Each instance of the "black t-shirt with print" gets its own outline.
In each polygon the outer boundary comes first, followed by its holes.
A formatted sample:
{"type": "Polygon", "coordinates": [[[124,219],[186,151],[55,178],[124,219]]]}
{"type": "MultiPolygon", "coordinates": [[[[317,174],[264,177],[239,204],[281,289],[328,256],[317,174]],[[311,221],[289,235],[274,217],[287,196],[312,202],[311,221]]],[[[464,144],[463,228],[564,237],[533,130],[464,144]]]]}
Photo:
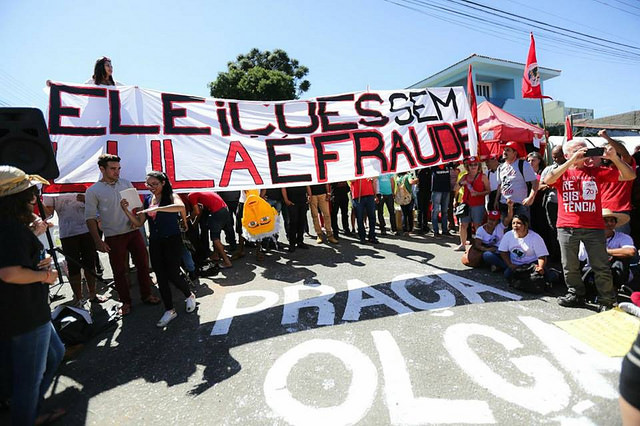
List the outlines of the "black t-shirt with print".
{"type": "MultiPolygon", "coordinates": [[[[48,301],[49,285],[38,282],[30,284],[10,284],[0,280],[0,330],[0,340],[26,333],[50,321],[51,315],[48,301]]],[[[15,220],[1,220],[0,225],[0,268],[15,266],[21,266],[36,271],[43,246],[27,226],[15,220]]]]}

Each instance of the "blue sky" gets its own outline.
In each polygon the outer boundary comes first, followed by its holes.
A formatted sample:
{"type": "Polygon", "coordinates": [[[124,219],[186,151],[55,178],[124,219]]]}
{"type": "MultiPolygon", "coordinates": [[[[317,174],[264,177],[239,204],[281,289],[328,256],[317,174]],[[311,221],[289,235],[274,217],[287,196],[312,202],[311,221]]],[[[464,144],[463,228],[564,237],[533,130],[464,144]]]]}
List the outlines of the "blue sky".
{"type": "MultiPolygon", "coordinates": [[[[113,59],[115,80],[152,89],[204,96],[208,96],[207,84],[226,68],[227,62],[255,47],[265,50],[281,48],[310,68],[311,89],[304,98],[367,89],[402,89],[474,53],[525,63],[528,48],[528,29],[535,32],[539,65],[562,70],[562,75],[545,83],[545,94],[566,102],[566,106],[594,108],[596,117],[640,109],[640,59],[621,61],[596,55],[589,49],[568,50],[567,46],[545,37],[532,27],[519,32],[489,29],[481,23],[474,23],[440,13],[447,22],[383,0],[269,1],[127,1],[113,0],[108,2],[7,0],[0,3],[0,104],[46,106],[46,98],[42,90],[47,79],[71,82],[83,82],[90,78],[96,58],[105,54],[113,59]]],[[[633,0],[501,1],[477,0],[481,3],[573,30],[635,46],[640,46],[640,1],[633,0]]],[[[435,0],[430,3],[462,9],[444,0],[435,0]]],[[[422,0],[412,0],[414,8],[433,14],[422,7],[422,0]]]]}

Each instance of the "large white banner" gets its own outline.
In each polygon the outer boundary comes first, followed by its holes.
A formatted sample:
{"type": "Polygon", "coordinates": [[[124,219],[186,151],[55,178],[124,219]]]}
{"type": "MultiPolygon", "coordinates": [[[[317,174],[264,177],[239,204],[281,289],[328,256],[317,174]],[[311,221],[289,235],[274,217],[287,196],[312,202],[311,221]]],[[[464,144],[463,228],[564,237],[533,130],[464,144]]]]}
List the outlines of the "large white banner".
{"type": "Polygon", "coordinates": [[[280,102],[255,102],[208,98],[161,92],[132,86],[111,87],[51,82],[48,118],[49,132],[54,145],[60,175],[46,192],[80,192],[100,178],[97,160],[102,153],[116,154],[122,158],[122,177],[132,181],[137,188],[143,189],[147,171],[158,170],[166,172],[177,191],[202,190],[229,190],[302,185],[340,181],[411,170],[458,160],[477,153],[477,140],[466,96],[462,87],[409,90],[357,92],[311,99],[280,102]]]}

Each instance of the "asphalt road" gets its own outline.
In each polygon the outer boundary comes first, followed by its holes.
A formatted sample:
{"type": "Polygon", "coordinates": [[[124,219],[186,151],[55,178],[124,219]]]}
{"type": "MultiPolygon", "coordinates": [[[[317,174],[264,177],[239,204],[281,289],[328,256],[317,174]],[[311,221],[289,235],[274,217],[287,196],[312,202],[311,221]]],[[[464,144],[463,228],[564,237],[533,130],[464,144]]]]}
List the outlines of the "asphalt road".
{"type": "MultiPolygon", "coordinates": [[[[459,261],[460,253],[452,251],[458,240],[413,235],[409,237],[382,237],[379,245],[360,244],[356,239],[342,238],[338,245],[317,245],[314,239],[307,239],[310,249],[289,253],[272,250],[261,263],[256,261],[254,250],[212,279],[200,279],[197,311],[187,315],[181,295],[174,291],[178,317],[163,330],[155,326],[164,308],[140,304],[137,286],[133,287],[134,303],[132,313],[118,323],[118,327],[100,334],[62,368],[46,405],[64,407],[69,411],[60,424],[136,424],[251,424],[299,425],[471,423],[518,424],[620,424],[616,395],[621,358],[609,358],[590,350],[553,325],[553,321],[578,318],[593,314],[589,310],[560,308],[552,294],[537,298],[510,290],[500,275],[464,267],[459,261]]],[[[96,319],[104,316],[109,304],[94,307],[96,319]]],[[[67,285],[61,293],[71,295],[67,285]]]]}

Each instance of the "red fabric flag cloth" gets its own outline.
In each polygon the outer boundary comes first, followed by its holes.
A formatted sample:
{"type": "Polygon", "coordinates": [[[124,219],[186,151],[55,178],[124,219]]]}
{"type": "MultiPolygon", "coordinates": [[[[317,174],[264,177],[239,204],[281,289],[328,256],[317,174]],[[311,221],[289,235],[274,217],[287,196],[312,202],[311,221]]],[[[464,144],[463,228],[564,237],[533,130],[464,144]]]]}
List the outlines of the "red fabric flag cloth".
{"type": "Polygon", "coordinates": [[[540,76],[536,57],[535,46],[535,41],[532,33],[530,33],[530,47],[522,81],[522,98],[547,98],[551,99],[550,97],[542,95],[540,83],[540,76]]]}
{"type": "Polygon", "coordinates": [[[467,96],[468,96],[472,119],[477,136],[478,146],[477,155],[482,159],[488,158],[490,154],[488,147],[483,143],[480,135],[478,123],[477,104],[474,85],[472,74],[472,66],[470,63],[468,68],[467,91],[467,96]]]}
{"type": "Polygon", "coordinates": [[[573,136],[571,123],[570,116],[567,116],[565,122],[565,139],[567,142],[573,139],[573,136]]]}

